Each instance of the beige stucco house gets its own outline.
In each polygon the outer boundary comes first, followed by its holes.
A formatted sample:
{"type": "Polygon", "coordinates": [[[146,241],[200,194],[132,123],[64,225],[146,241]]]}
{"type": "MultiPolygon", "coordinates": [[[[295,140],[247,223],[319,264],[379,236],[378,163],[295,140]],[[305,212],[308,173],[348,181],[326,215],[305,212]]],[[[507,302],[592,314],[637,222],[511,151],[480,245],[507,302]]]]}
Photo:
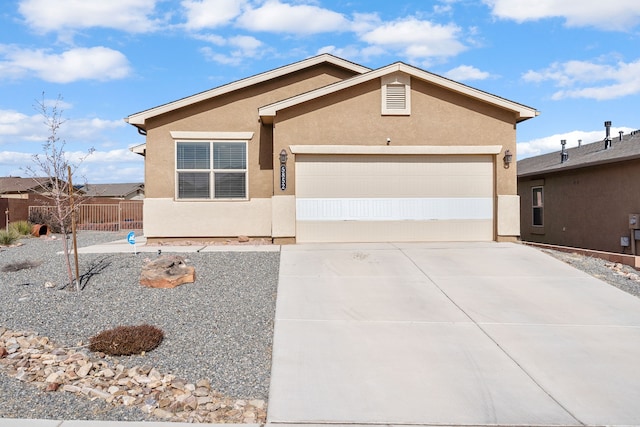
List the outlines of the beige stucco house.
{"type": "Polygon", "coordinates": [[[520,233],[515,161],[516,124],[538,115],[536,110],[399,62],[373,70],[331,55],[323,54],[128,116],[125,120],[146,135],[146,144],[134,148],[145,157],[144,235],[151,240],[228,238],[241,235],[270,238],[277,243],[298,242],[437,241],[471,241],[514,240],[520,233]]]}

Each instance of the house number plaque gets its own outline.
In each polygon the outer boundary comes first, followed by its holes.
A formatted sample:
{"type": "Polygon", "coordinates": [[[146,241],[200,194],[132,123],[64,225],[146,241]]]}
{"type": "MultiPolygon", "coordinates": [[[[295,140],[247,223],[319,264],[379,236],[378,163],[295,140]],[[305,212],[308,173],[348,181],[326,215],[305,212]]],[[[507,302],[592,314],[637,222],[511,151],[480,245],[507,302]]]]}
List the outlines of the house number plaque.
{"type": "Polygon", "coordinates": [[[283,192],[286,188],[286,165],[282,164],[280,166],[280,187],[283,192]]]}

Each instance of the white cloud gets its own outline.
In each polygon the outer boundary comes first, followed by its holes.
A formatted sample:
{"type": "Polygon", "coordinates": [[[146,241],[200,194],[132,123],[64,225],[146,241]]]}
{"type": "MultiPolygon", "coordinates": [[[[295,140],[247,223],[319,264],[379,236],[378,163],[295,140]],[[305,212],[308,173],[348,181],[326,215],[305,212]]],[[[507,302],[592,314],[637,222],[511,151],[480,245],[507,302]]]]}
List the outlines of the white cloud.
{"type": "Polygon", "coordinates": [[[101,140],[100,135],[112,130],[123,129],[128,125],[122,120],[106,120],[98,118],[82,118],[69,120],[63,124],[63,128],[61,130],[61,136],[69,140],[80,141],[94,141],[101,140]]]}
{"type": "Polygon", "coordinates": [[[442,25],[410,17],[391,22],[385,23],[372,30],[362,34],[361,39],[371,45],[380,47],[386,50],[402,51],[404,55],[413,60],[421,60],[436,57],[446,57],[455,56],[467,48],[458,40],[461,30],[458,26],[452,24],[442,25]]]}
{"type": "Polygon", "coordinates": [[[75,174],[84,178],[89,183],[144,182],[144,158],[134,153],[127,149],[116,149],[107,151],[95,151],[87,157],[86,152],[77,151],[70,154],[70,160],[79,166],[75,174]]]}
{"type": "Polygon", "coordinates": [[[84,162],[88,164],[101,164],[112,163],[116,164],[124,162],[144,163],[144,157],[137,154],[133,153],[128,149],[113,149],[115,150],[103,151],[95,151],[88,157],[86,151],[75,151],[68,153],[69,159],[77,161],[84,158],[84,162]]]}
{"type": "Polygon", "coordinates": [[[163,21],[154,17],[157,0],[120,0],[98,1],[66,0],[22,0],[19,4],[18,9],[28,25],[35,30],[40,32],[63,31],[95,27],[112,28],[127,32],[138,33],[153,31],[159,28],[163,21]]]}
{"type": "MultiPolygon", "coordinates": [[[[32,160],[32,154],[28,153],[21,152],[7,151],[0,151],[0,165],[13,167],[16,171],[20,166],[30,164],[32,160]]],[[[10,175],[16,176],[20,173],[15,172],[10,175]]],[[[0,174],[3,176],[6,174],[0,174]]]]}
{"type": "Polygon", "coordinates": [[[0,62],[0,70],[6,70],[8,77],[15,79],[34,75],[45,81],[57,83],[68,83],[79,80],[95,80],[104,81],[124,78],[128,76],[131,72],[128,60],[121,52],[104,47],[80,48],[71,49],[58,54],[42,49],[33,50],[2,46],[0,52],[4,57],[0,62]]]}
{"type": "Polygon", "coordinates": [[[35,114],[31,116],[12,110],[0,110],[0,144],[5,143],[10,143],[20,141],[46,141],[46,131],[43,124],[43,118],[40,114],[35,114]]]}
{"type": "Polygon", "coordinates": [[[180,3],[185,8],[187,17],[186,28],[193,30],[197,30],[205,28],[214,28],[228,24],[241,13],[242,7],[247,3],[242,0],[185,0],[180,3]]]}
{"type": "MultiPolygon", "coordinates": [[[[65,153],[68,161],[78,167],[74,172],[74,183],[81,183],[85,180],[90,183],[144,182],[144,158],[125,149],[115,149],[107,151],[94,151],[91,155],[87,155],[87,151],[71,151],[65,153]]],[[[29,176],[28,168],[36,169],[32,153],[11,151],[0,151],[0,176],[29,176]]]]}
{"type": "Polygon", "coordinates": [[[220,46],[223,46],[227,44],[227,42],[225,38],[216,34],[193,34],[192,36],[194,39],[203,41],[220,46]]]}
{"type": "Polygon", "coordinates": [[[0,142],[2,142],[2,136],[12,136],[20,134],[21,130],[19,123],[23,123],[28,120],[28,116],[24,114],[15,111],[9,110],[0,110],[0,142]]]}
{"type": "Polygon", "coordinates": [[[229,39],[229,44],[235,47],[237,47],[247,52],[252,52],[261,47],[262,46],[262,42],[255,38],[251,36],[236,36],[229,39]]]}
{"type": "Polygon", "coordinates": [[[353,20],[351,24],[351,30],[358,34],[362,34],[373,30],[382,24],[382,20],[377,13],[353,13],[353,20]]]}
{"type": "MultiPolygon", "coordinates": [[[[555,134],[550,136],[517,143],[517,148],[518,160],[547,153],[561,150],[561,140],[567,140],[566,148],[578,147],[578,141],[581,140],[583,145],[603,140],[605,136],[605,130],[603,127],[601,130],[591,131],[584,131],[576,130],[559,134],[555,134]]],[[[614,139],[614,144],[619,131],[623,131],[626,135],[634,129],[626,127],[611,127],[611,134],[614,139]]]]}
{"type": "Polygon", "coordinates": [[[229,46],[233,49],[227,53],[222,53],[209,47],[204,47],[199,50],[208,60],[227,65],[239,65],[245,58],[259,58],[265,53],[262,48],[263,44],[260,40],[250,36],[236,36],[228,39],[215,40],[222,46],[229,46]]]}
{"type": "Polygon", "coordinates": [[[539,83],[545,81],[553,81],[557,87],[562,88],[552,95],[552,99],[557,100],[568,98],[581,98],[601,100],[614,99],[640,93],[640,59],[629,63],[619,62],[613,65],[596,63],[584,61],[569,61],[562,63],[553,63],[548,68],[538,71],[530,70],[523,75],[523,79],[528,82],[539,83]]]}
{"type": "Polygon", "coordinates": [[[278,0],[268,0],[258,8],[249,8],[237,19],[237,25],[247,30],[280,33],[287,33],[304,35],[331,32],[345,31],[349,29],[350,23],[342,14],[327,9],[312,5],[302,4],[293,5],[282,3],[278,0]]]}
{"type": "MultiPolygon", "coordinates": [[[[0,110],[0,144],[8,144],[28,142],[44,143],[49,135],[42,115],[38,113],[28,115],[12,110],[0,110]]],[[[68,119],[63,111],[62,119],[65,120],[59,131],[60,138],[71,143],[75,141],[94,141],[98,142],[108,137],[107,132],[127,127],[123,120],[108,120],[97,118],[90,118],[68,119]]]]}
{"type": "Polygon", "coordinates": [[[638,25],[640,14],[640,3],[636,0],[582,0],[578,1],[564,0],[483,0],[492,10],[492,14],[499,18],[514,20],[518,22],[537,20],[548,18],[562,18],[566,20],[566,25],[571,27],[592,26],[603,30],[626,31],[638,25]]]}
{"type": "Polygon", "coordinates": [[[466,65],[462,65],[450,70],[444,74],[444,76],[453,80],[460,81],[480,80],[484,80],[490,78],[491,74],[487,72],[482,71],[475,67],[466,65]]]}

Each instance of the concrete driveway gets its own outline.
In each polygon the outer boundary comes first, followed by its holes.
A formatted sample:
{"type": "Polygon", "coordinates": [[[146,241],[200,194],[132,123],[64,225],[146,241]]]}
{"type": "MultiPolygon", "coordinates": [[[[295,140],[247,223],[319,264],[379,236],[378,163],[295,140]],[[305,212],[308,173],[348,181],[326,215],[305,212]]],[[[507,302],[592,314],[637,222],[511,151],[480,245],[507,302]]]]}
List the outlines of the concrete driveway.
{"type": "Polygon", "coordinates": [[[640,300],[534,249],[518,244],[488,243],[434,243],[430,244],[301,244],[282,247],[268,420],[272,423],[352,423],[477,425],[640,425],[640,300]]]}

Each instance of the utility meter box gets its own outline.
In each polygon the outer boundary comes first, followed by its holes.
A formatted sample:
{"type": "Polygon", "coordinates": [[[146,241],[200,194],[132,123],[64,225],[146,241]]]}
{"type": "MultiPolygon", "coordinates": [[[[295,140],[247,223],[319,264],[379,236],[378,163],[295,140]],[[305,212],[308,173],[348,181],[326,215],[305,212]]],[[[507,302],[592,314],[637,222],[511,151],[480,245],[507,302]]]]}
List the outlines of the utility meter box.
{"type": "Polygon", "coordinates": [[[640,229],[640,214],[629,214],[629,228],[632,229],[640,229]]]}

